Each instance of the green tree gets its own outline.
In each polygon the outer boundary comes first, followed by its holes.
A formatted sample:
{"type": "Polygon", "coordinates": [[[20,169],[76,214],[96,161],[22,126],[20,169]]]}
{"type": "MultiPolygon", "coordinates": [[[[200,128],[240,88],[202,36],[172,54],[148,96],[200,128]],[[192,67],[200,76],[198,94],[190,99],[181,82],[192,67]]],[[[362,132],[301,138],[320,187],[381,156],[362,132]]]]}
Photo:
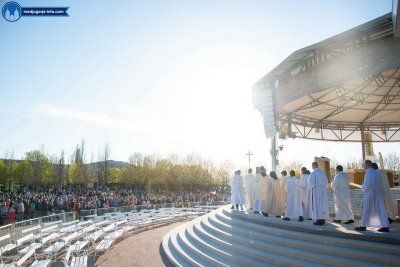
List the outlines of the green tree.
{"type": "Polygon", "coordinates": [[[5,183],[6,179],[6,172],[5,165],[3,161],[3,160],[0,159],[0,183],[3,184],[5,183]]]}
{"type": "Polygon", "coordinates": [[[87,176],[86,167],[84,163],[84,142],[82,139],[82,142],[80,146],[78,144],[74,152],[72,157],[72,161],[69,167],[69,182],[72,184],[85,184],[89,182],[89,180],[87,176]]]}
{"type": "Polygon", "coordinates": [[[15,166],[14,177],[15,177],[17,182],[26,186],[28,186],[32,180],[33,176],[33,169],[29,161],[28,160],[24,160],[15,166]]]}
{"type": "Polygon", "coordinates": [[[71,184],[83,184],[86,182],[85,175],[85,171],[83,167],[83,164],[77,163],[71,163],[69,167],[69,180],[71,184]]]}
{"type": "Polygon", "coordinates": [[[137,170],[135,166],[129,163],[124,167],[122,168],[121,173],[121,182],[126,185],[131,186],[135,186],[135,188],[137,191],[139,182],[138,181],[138,174],[137,170]]]}
{"type": "Polygon", "coordinates": [[[49,181],[49,177],[52,171],[52,168],[51,163],[47,156],[42,152],[38,150],[32,150],[34,151],[26,152],[25,155],[25,160],[29,162],[31,166],[33,173],[32,178],[32,183],[33,185],[38,184],[43,184],[46,180],[46,182],[49,181]]]}
{"type": "Polygon", "coordinates": [[[118,168],[108,168],[107,170],[108,174],[107,175],[108,179],[107,180],[108,184],[120,184],[121,182],[121,175],[122,171],[118,168]]]}

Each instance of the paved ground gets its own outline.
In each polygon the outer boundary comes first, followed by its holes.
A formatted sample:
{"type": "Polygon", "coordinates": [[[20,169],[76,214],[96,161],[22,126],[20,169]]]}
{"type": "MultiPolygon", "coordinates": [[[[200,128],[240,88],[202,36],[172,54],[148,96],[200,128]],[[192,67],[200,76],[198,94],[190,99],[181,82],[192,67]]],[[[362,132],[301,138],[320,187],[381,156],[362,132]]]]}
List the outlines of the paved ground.
{"type": "MultiPolygon", "coordinates": [[[[302,222],[294,221],[283,221],[282,219],[271,216],[269,217],[265,217],[259,214],[249,213],[242,211],[233,210],[236,215],[246,217],[246,220],[261,224],[268,225],[286,229],[302,231],[312,233],[349,238],[360,239],[372,241],[388,243],[400,244],[400,222],[395,222],[390,225],[390,233],[384,233],[376,232],[377,228],[369,228],[364,232],[358,232],[353,229],[360,224],[358,219],[354,224],[350,225],[335,223],[331,220],[327,222],[325,226],[316,226],[312,224],[312,221],[308,220],[302,222]]],[[[226,205],[227,210],[229,210],[226,205]]]]}
{"type": "Polygon", "coordinates": [[[183,224],[184,222],[175,223],[135,234],[130,237],[123,240],[115,245],[111,250],[97,258],[95,266],[102,267],[111,267],[150,266],[168,266],[169,264],[167,260],[160,253],[160,244],[164,235],[171,229],[183,224]]]}

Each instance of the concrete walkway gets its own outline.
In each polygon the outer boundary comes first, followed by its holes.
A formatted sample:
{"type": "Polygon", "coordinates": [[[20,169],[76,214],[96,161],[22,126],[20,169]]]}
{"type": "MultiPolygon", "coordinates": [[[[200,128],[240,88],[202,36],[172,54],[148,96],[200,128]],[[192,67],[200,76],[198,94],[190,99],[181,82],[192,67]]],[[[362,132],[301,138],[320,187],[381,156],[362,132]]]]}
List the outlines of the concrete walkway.
{"type": "Polygon", "coordinates": [[[185,222],[179,222],[142,232],[125,239],[113,246],[111,250],[100,256],[92,266],[107,267],[113,267],[146,266],[172,266],[163,256],[160,252],[159,249],[162,238],[169,230],[183,224],[185,222]]]}

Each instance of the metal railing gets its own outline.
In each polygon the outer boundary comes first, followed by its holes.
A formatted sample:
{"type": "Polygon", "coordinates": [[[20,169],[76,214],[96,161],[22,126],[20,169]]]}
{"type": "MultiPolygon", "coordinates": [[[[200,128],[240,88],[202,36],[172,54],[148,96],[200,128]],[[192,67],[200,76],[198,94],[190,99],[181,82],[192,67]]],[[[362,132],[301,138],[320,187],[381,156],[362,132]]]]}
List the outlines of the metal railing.
{"type": "Polygon", "coordinates": [[[5,225],[0,227],[0,237],[10,234],[13,239],[19,238],[22,234],[22,230],[40,225],[42,226],[55,221],[60,221],[67,222],[72,221],[75,219],[84,219],[84,217],[93,215],[98,216],[113,212],[130,212],[135,210],[169,208],[188,208],[196,206],[209,206],[224,205],[228,202],[182,202],[180,203],[168,203],[158,204],[138,205],[126,206],[103,208],[96,209],[82,210],[78,212],[67,212],[45,216],[35,218],[18,222],[11,224],[5,225]]]}

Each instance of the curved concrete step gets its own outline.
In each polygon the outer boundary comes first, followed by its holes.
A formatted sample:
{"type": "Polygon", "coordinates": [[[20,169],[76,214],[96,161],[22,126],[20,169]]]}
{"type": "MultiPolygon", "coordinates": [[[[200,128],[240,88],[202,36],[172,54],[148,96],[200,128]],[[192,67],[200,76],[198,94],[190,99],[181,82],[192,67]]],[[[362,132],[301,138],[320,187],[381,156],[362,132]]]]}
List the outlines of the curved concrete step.
{"type": "Polygon", "coordinates": [[[168,260],[176,266],[180,267],[184,266],[181,263],[185,262],[185,259],[180,256],[176,251],[170,240],[171,239],[171,235],[173,235],[176,231],[177,230],[173,229],[170,231],[165,235],[164,236],[162,242],[162,248],[168,260]]]}
{"type": "Polygon", "coordinates": [[[204,252],[204,247],[200,246],[198,246],[195,242],[191,242],[188,238],[186,229],[185,231],[180,231],[178,232],[178,236],[180,240],[182,243],[182,247],[184,247],[189,250],[196,255],[206,261],[208,266],[235,266],[234,263],[230,262],[227,258],[222,257],[217,254],[220,254],[219,251],[216,253],[211,252],[213,251],[208,251],[204,252]]]}
{"type": "MultiPolygon", "coordinates": [[[[255,259],[243,253],[239,253],[237,250],[233,250],[225,246],[221,246],[219,242],[214,242],[214,240],[209,240],[198,234],[195,229],[194,225],[189,225],[186,230],[186,234],[189,240],[194,243],[202,247],[209,255],[213,255],[217,254],[225,259],[224,263],[230,265],[228,266],[233,266],[237,265],[242,266],[273,266],[272,264],[255,259]],[[235,263],[233,264],[229,264],[229,261],[235,263]]],[[[269,255],[272,257],[274,255],[269,255]]]]}
{"type": "MultiPolygon", "coordinates": [[[[269,232],[266,226],[262,226],[262,229],[255,229],[258,227],[252,223],[244,224],[243,223],[235,224],[228,218],[223,218],[218,212],[208,216],[208,220],[211,225],[217,229],[223,230],[227,233],[235,233],[251,240],[259,240],[293,248],[335,256],[340,255],[339,259],[332,258],[334,266],[337,259],[341,262],[345,261],[348,263],[365,265],[366,261],[381,265],[383,255],[385,258],[385,263],[392,265],[397,265],[400,261],[400,256],[384,252],[368,251],[368,253],[361,249],[365,244],[363,242],[357,241],[352,243],[353,247],[345,247],[337,245],[333,241],[338,242],[337,238],[333,238],[332,243],[321,240],[321,236],[317,235],[309,235],[307,240],[300,240],[287,231],[283,231],[278,229],[278,233],[273,229],[269,232]],[[351,259],[357,260],[352,262],[351,259]],[[358,260],[362,258],[362,262],[358,260]]],[[[303,233],[302,237],[308,235],[303,233]]],[[[400,250],[397,247],[397,252],[400,250]]]]}
{"type": "MultiPolygon", "coordinates": [[[[317,242],[321,244],[329,244],[340,247],[353,248],[357,247],[366,250],[373,252],[381,252],[387,254],[399,255],[400,245],[384,244],[375,242],[328,236],[321,234],[316,234],[304,232],[296,231],[273,227],[255,223],[250,221],[243,220],[234,216],[228,211],[225,209],[221,209],[214,213],[217,219],[225,222],[230,225],[234,225],[241,226],[270,235],[271,234],[278,236],[287,236],[291,238],[299,240],[317,242]]],[[[279,221],[279,223],[286,224],[289,222],[279,221]]]]}
{"type": "MultiPolygon", "coordinates": [[[[249,237],[232,230],[229,232],[225,231],[220,228],[216,227],[210,222],[211,218],[205,218],[201,223],[204,229],[207,229],[211,234],[229,239],[233,242],[237,242],[250,247],[257,248],[261,250],[267,250],[283,256],[288,255],[299,260],[297,261],[305,260],[313,262],[317,264],[321,263],[321,252],[314,246],[308,246],[308,249],[304,249],[303,245],[289,240],[282,242],[283,238],[279,239],[266,237],[265,239],[249,237]]],[[[366,266],[366,262],[340,257],[334,255],[342,255],[339,253],[335,252],[333,247],[333,255],[329,254],[323,255],[324,259],[324,265],[329,266],[366,266]]],[[[369,264],[368,266],[373,266],[373,264],[369,264]]]]}
{"type": "MultiPolygon", "coordinates": [[[[206,266],[204,262],[201,262],[182,248],[178,242],[177,238],[179,231],[181,231],[185,229],[186,225],[182,226],[174,229],[166,235],[170,235],[166,241],[168,243],[162,246],[169,260],[173,259],[172,260],[171,262],[176,266],[194,266],[198,267],[202,266],[206,266]],[[167,250],[164,249],[167,248],[167,250]]],[[[164,244],[164,240],[163,238],[163,242],[164,244]]]]}
{"type": "Polygon", "coordinates": [[[237,253],[242,257],[246,256],[251,258],[256,259],[264,263],[274,264],[288,266],[321,266],[306,260],[297,259],[280,254],[270,248],[264,250],[254,247],[249,247],[238,242],[234,243],[222,236],[211,234],[203,229],[200,224],[194,224],[193,228],[193,232],[198,236],[208,241],[208,242],[212,242],[224,250],[230,250],[237,253]]]}
{"type": "Polygon", "coordinates": [[[290,224],[273,218],[266,219],[262,217],[250,216],[252,220],[247,220],[245,216],[232,213],[227,207],[223,207],[173,229],[164,236],[161,247],[165,253],[169,261],[176,266],[221,266],[225,267],[254,266],[380,266],[388,265],[393,266],[399,266],[400,258],[400,246],[367,241],[343,238],[299,231],[299,226],[290,229],[290,224]],[[269,223],[256,224],[260,219],[269,223]],[[280,223],[286,224],[282,227],[273,227],[280,223]]]}
{"type": "Polygon", "coordinates": [[[261,215],[248,214],[234,210],[233,211],[226,207],[222,207],[222,212],[228,216],[266,226],[305,233],[317,234],[325,236],[337,237],[348,240],[366,241],[378,243],[392,244],[393,245],[400,246],[400,236],[396,235],[394,236],[390,233],[384,233],[366,231],[362,233],[355,231],[352,228],[348,229],[342,226],[333,225],[329,222],[323,226],[317,226],[306,223],[308,222],[299,223],[296,221],[286,221],[273,217],[266,218],[261,215]],[[341,231],[337,230],[341,228],[341,231]]]}

